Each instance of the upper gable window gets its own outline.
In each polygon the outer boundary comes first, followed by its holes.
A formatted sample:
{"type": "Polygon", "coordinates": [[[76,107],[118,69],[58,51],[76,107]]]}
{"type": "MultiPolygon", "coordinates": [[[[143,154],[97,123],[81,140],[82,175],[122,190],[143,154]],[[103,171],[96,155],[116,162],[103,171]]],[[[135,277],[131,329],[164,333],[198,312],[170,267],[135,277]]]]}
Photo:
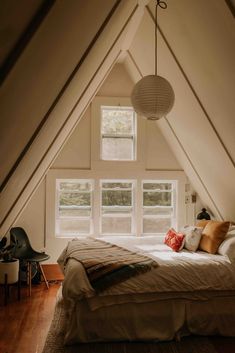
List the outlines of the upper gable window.
{"type": "Polygon", "coordinates": [[[132,107],[101,106],[101,159],[104,160],[129,161],[136,160],[136,115],[132,107]]]}

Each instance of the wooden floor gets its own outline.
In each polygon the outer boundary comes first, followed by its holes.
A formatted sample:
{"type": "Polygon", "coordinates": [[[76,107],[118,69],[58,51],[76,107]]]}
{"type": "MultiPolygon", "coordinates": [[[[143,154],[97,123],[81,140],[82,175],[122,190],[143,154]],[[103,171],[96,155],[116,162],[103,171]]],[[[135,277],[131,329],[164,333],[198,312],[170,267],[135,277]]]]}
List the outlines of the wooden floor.
{"type": "Polygon", "coordinates": [[[11,287],[9,303],[5,307],[3,304],[3,289],[1,286],[0,305],[0,353],[41,353],[45,340],[53,315],[56,297],[57,292],[61,284],[51,282],[49,290],[48,291],[44,283],[32,286],[32,294],[30,298],[28,295],[28,291],[27,287],[21,288],[21,300],[17,301],[17,288],[11,287]]]}
{"type": "MultiPolygon", "coordinates": [[[[3,306],[3,289],[1,286],[0,299],[0,353],[41,353],[45,340],[53,315],[57,292],[60,286],[60,282],[52,282],[48,291],[44,283],[32,286],[32,297],[28,296],[27,288],[22,288],[22,294],[20,302],[17,299],[17,288],[12,288],[11,290],[9,302],[7,306],[3,306]]],[[[215,337],[211,337],[210,339],[218,353],[235,353],[235,338],[215,337]]],[[[183,352],[187,353],[191,352],[183,352]]]]}

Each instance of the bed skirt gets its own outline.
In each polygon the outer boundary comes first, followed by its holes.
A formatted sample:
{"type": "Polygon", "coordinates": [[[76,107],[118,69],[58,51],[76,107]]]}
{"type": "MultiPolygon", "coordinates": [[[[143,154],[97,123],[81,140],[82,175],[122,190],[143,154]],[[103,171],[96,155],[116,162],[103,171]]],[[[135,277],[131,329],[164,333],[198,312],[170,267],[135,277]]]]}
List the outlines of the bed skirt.
{"type": "Polygon", "coordinates": [[[72,344],[78,342],[124,341],[162,341],[176,339],[190,334],[209,335],[235,336],[235,294],[210,298],[205,300],[200,300],[180,298],[155,300],[150,302],[138,303],[131,302],[103,307],[96,310],[91,310],[86,300],[79,301],[75,303],[71,303],[66,307],[67,323],[65,339],[65,344],[72,344]]]}

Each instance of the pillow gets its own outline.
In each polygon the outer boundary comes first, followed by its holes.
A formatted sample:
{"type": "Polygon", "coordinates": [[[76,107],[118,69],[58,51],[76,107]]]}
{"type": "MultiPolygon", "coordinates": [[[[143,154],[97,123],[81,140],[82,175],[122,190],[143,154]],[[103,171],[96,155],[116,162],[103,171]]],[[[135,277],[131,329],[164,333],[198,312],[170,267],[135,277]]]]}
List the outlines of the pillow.
{"type": "Polygon", "coordinates": [[[198,227],[200,227],[204,228],[207,224],[207,223],[211,221],[209,220],[199,220],[196,225],[198,227]]]}
{"type": "Polygon", "coordinates": [[[235,226],[233,222],[230,222],[229,232],[233,230],[235,230],[235,226]]]}
{"type": "Polygon", "coordinates": [[[233,230],[230,234],[230,232],[226,235],[225,239],[221,244],[218,249],[218,253],[222,255],[227,255],[231,262],[234,261],[235,261],[235,233],[233,230]]]}
{"type": "Polygon", "coordinates": [[[201,227],[190,226],[186,226],[181,230],[184,235],[185,233],[185,242],[184,246],[187,250],[195,252],[197,249],[199,245],[201,239],[203,228],[201,227]]]}
{"type": "Polygon", "coordinates": [[[206,225],[202,232],[202,235],[199,247],[200,249],[209,253],[214,254],[216,253],[220,245],[223,241],[224,240],[229,228],[230,222],[210,221],[206,224],[206,225]]]}
{"type": "Polygon", "coordinates": [[[184,245],[185,235],[181,233],[177,233],[172,227],[167,233],[165,237],[164,243],[173,249],[173,251],[177,252],[181,250],[183,250],[182,249],[184,245]]]}

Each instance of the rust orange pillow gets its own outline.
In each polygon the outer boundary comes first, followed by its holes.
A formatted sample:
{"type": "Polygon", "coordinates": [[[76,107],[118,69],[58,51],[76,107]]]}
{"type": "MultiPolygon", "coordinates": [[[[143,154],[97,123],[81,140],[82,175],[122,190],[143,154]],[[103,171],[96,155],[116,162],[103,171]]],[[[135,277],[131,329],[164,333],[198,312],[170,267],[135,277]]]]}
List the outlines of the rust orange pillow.
{"type": "Polygon", "coordinates": [[[173,249],[173,251],[177,252],[181,250],[183,248],[185,240],[185,235],[182,233],[177,233],[172,227],[167,233],[165,237],[164,243],[173,249]]]}
{"type": "Polygon", "coordinates": [[[199,249],[205,251],[209,253],[214,254],[216,253],[220,245],[223,241],[224,240],[229,228],[230,224],[230,222],[226,222],[214,221],[210,220],[206,225],[202,232],[202,235],[201,240],[199,245],[199,249]]]}

